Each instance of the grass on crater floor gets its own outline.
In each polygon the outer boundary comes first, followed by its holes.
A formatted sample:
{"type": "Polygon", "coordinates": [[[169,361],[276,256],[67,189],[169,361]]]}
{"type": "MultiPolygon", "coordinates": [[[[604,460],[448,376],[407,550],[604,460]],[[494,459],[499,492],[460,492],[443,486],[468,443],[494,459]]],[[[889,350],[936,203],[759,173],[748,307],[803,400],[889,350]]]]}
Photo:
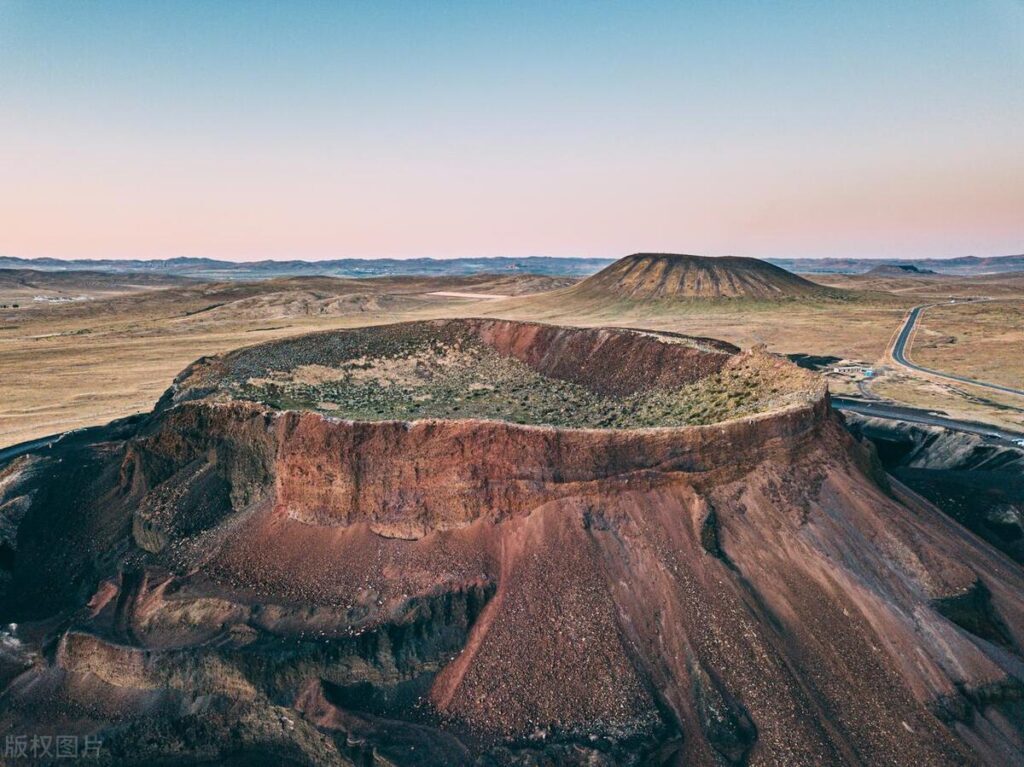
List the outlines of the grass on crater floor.
{"type": "Polygon", "coordinates": [[[738,358],[719,373],[676,389],[650,389],[619,397],[603,395],[577,383],[544,376],[519,360],[501,355],[483,344],[461,341],[454,345],[425,345],[400,357],[354,358],[335,367],[307,366],[234,385],[233,397],[261,402],[276,408],[313,410],[337,417],[354,420],[480,419],[577,428],[636,428],[709,424],[770,409],[794,399],[800,390],[774,375],[775,367],[748,356],[738,358]]]}

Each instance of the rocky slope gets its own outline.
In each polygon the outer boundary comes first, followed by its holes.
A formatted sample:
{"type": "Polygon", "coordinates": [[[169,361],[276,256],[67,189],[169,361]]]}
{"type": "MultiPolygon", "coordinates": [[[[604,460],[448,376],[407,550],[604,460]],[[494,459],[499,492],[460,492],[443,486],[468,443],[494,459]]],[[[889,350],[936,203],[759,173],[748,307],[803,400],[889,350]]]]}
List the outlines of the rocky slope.
{"type": "Polygon", "coordinates": [[[634,300],[670,300],[737,299],[772,300],[799,298],[825,298],[838,296],[839,291],[823,287],[767,262],[752,258],[734,257],[708,257],[672,254],[638,253],[621,259],[565,292],[584,297],[598,296],[634,300]]]}
{"type": "MultiPolygon", "coordinates": [[[[348,420],[234,397],[237,385],[306,365],[335,366],[360,347],[381,355],[381,338],[340,331],[252,348],[190,366],[151,415],[60,443],[45,455],[21,457],[0,472],[0,622],[13,624],[0,643],[0,733],[98,733],[110,764],[707,764],[1008,764],[1022,760],[1024,574],[1018,566],[883,474],[872,454],[845,432],[817,380],[797,371],[789,381],[796,395],[763,412],[704,426],[580,429],[476,419],[348,420]]],[[[459,330],[546,376],[619,397],[686,386],[719,373],[739,352],[716,342],[608,329],[574,330],[496,320],[398,327],[387,332],[385,347],[422,333],[459,330]]]]}

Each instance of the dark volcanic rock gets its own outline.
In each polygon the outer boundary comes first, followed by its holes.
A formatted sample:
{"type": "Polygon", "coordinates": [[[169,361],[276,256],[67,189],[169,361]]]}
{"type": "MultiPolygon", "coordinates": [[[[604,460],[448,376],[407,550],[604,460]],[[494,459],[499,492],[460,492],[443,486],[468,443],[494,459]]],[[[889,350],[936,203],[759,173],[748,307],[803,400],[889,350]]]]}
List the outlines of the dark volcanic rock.
{"type": "Polygon", "coordinates": [[[1018,562],[1024,564],[1024,449],[1012,446],[976,435],[952,432],[941,428],[847,414],[845,418],[853,433],[872,442],[886,470],[905,485],[934,503],[953,518],[1018,562]]]}

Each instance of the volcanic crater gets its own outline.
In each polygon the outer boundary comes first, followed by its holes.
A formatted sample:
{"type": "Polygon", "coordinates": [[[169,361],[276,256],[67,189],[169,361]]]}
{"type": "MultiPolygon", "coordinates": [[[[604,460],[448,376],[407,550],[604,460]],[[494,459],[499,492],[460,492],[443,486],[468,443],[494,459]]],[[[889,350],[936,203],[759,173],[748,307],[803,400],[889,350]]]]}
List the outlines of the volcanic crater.
{"type": "Polygon", "coordinates": [[[807,400],[821,386],[815,378],[760,350],[742,354],[734,347],[721,341],[626,329],[577,329],[495,320],[452,320],[417,322],[319,334],[243,350],[210,362],[212,371],[200,362],[179,379],[176,401],[192,397],[192,389],[213,400],[249,400],[281,410],[315,410],[340,418],[360,420],[480,419],[574,428],[636,428],[711,423],[807,400]]]}
{"type": "Polygon", "coordinates": [[[151,414],[64,439],[46,454],[21,457],[0,470],[0,621],[11,624],[0,645],[0,728],[3,732],[50,731],[102,735],[108,764],[605,764],[1006,764],[1024,759],[1024,578],[1018,566],[885,475],[870,450],[846,433],[819,378],[761,350],[742,352],[719,341],[625,329],[560,327],[495,320],[453,320],[312,334],[199,360],[182,373],[151,414]]]}

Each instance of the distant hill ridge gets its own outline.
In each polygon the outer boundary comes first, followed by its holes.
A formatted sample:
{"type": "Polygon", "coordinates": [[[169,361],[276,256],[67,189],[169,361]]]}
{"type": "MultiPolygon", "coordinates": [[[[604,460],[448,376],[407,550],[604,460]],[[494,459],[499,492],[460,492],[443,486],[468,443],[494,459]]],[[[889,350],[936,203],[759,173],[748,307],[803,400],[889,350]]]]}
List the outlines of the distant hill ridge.
{"type": "Polygon", "coordinates": [[[857,274],[865,273],[881,266],[912,266],[921,271],[929,270],[940,274],[973,275],[1024,271],[1024,254],[987,257],[968,256],[945,259],[938,258],[924,259],[811,258],[769,259],[775,264],[794,272],[807,273],[824,273],[857,274]]]}
{"type": "Polygon", "coordinates": [[[484,273],[533,274],[564,277],[580,277],[592,274],[612,262],[609,258],[530,257],[521,258],[503,257],[441,259],[429,258],[399,259],[368,259],[352,258],[312,261],[299,260],[238,262],[205,258],[184,257],[149,260],[137,259],[67,260],[51,258],[30,259],[14,257],[0,257],[0,268],[57,271],[71,270],[170,274],[208,279],[256,279],[293,276],[377,277],[396,276],[464,276],[484,273]]]}
{"type": "MultiPolygon", "coordinates": [[[[126,272],[167,274],[205,279],[260,279],[270,277],[303,276],[374,277],[387,276],[458,276],[482,273],[528,273],[553,276],[588,276],[610,265],[615,259],[606,258],[547,257],[543,256],[516,258],[511,257],[382,259],[348,258],[316,261],[294,260],[270,260],[239,262],[207,258],[179,257],[167,259],[84,259],[26,258],[0,255],[0,268],[57,271],[77,270],[122,273],[126,272]]],[[[964,257],[944,259],[786,258],[770,258],[763,261],[793,272],[861,274],[881,265],[901,265],[948,274],[971,275],[1024,271],[1024,254],[995,257],[964,257]]]]}

